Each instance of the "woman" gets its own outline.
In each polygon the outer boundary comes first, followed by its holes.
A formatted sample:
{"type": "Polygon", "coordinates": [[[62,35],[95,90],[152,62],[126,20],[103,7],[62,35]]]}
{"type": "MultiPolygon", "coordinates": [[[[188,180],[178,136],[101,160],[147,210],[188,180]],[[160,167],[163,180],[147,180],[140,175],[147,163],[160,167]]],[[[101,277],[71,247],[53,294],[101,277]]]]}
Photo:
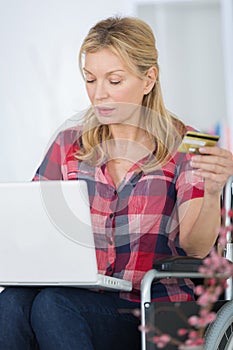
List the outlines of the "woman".
{"type": "MultiPolygon", "coordinates": [[[[100,292],[71,288],[46,288],[39,290],[32,288],[8,288],[0,296],[0,349],[28,349],[54,350],[62,349],[71,350],[140,349],[139,321],[132,314],[122,311],[138,308],[140,301],[140,283],[144,273],[152,267],[154,261],[162,256],[179,255],[206,256],[215,242],[220,218],[220,197],[224,184],[233,171],[232,154],[226,150],[216,147],[202,147],[199,155],[180,154],[177,149],[186,131],[190,129],[166,110],[163,103],[159,79],[158,57],[153,34],[148,25],[136,18],[109,18],[98,23],[90,30],[81,47],[80,54],[80,67],[83,73],[91,106],[81,124],[61,132],[51,146],[38,170],[34,180],[67,180],[86,179],[88,186],[92,220],[95,237],[96,250],[99,272],[132,281],[133,289],[131,293],[100,292]]],[[[153,288],[153,299],[163,301],[184,301],[193,299],[192,283],[188,280],[179,281],[171,279],[156,283],[153,288]]]]}

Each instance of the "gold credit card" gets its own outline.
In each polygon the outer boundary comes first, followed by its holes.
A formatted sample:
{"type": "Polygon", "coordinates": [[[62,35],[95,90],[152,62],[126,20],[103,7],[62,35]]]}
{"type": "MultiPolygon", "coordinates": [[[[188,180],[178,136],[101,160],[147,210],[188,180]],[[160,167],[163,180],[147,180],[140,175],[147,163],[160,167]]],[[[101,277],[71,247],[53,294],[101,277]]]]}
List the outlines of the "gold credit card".
{"type": "Polygon", "coordinates": [[[200,147],[209,146],[215,146],[219,139],[219,135],[213,135],[196,132],[192,131],[188,131],[185,135],[178,149],[178,152],[187,153],[192,153],[199,154],[199,149],[200,147]]]}

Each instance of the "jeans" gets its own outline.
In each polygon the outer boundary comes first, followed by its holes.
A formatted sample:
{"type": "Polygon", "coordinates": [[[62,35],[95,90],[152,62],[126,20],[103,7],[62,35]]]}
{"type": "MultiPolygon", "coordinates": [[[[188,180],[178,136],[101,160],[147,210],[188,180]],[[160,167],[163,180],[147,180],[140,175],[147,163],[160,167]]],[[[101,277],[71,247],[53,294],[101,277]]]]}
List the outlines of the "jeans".
{"type": "Polygon", "coordinates": [[[0,295],[0,350],[116,350],[136,350],[140,349],[140,333],[138,329],[140,320],[132,314],[132,310],[140,308],[140,304],[121,299],[117,292],[106,292],[102,293],[88,290],[68,287],[47,287],[40,290],[35,288],[15,287],[11,287],[4,290],[0,295]]]}

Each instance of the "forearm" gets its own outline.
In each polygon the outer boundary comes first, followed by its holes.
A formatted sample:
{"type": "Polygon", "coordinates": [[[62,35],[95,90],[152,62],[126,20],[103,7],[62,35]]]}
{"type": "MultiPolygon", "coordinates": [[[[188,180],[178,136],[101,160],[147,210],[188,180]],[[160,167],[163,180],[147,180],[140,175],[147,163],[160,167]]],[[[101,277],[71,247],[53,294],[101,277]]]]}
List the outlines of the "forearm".
{"type": "Polygon", "coordinates": [[[221,214],[220,195],[210,195],[206,194],[204,198],[200,209],[195,221],[192,226],[187,229],[184,227],[180,235],[180,241],[181,247],[186,251],[187,255],[194,256],[202,258],[206,256],[209,252],[211,248],[215,243],[218,236],[219,229],[221,221],[221,214]]]}

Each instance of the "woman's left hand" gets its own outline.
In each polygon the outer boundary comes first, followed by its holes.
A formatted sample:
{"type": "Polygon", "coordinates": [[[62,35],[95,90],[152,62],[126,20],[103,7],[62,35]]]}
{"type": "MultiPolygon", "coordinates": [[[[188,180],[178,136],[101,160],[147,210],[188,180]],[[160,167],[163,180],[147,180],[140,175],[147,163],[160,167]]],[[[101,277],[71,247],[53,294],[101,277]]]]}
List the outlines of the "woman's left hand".
{"type": "Polygon", "coordinates": [[[205,193],[212,195],[221,194],[224,187],[228,179],[233,173],[233,160],[232,153],[225,149],[217,147],[202,147],[199,149],[200,155],[194,155],[191,160],[191,165],[194,169],[194,173],[199,176],[203,178],[205,182],[205,193]]]}

